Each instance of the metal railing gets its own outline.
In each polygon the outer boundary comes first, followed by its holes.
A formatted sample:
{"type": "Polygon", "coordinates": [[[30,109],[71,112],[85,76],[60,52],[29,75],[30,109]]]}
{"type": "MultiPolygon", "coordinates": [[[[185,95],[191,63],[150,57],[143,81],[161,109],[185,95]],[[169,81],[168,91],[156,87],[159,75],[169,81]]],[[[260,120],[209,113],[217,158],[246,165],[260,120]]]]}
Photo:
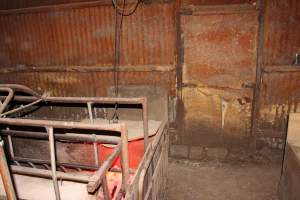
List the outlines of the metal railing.
{"type": "MultiPolygon", "coordinates": [[[[144,149],[147,150],[148,144],[148,117],[147,102],[146,98],[103,98],[81,97],[51,97],[44,95],[39,95],[32,90],[22,85],[7,84],[3,85],[0,84],[0,92],[8,92],[8,96],[0,96],[0,111],[0,124],[8,127],[13,126],[32,127],[45,128],[45,132],[12,130],[8,128],[1,130],[1,134],[7,136],[8,140],[11,158],[17,166],[12,165],[11,170],[13,173],[48,178],[52,178],[55,191],[56,199],[60,199],[60,194],[57,179],[76,181],[87,183],[87,189],[89,193],[94,193],[102,183],[105,199],[110,199],[106,177],[106,173],[111,167],[116,158],[121,154],[122,180],[122,186],[118,197],[122,198],[128,189],[129,170],[128,149],[128,135],[126,125],[122,123],[116,124],[94,124],[94,118],[91,110],[94,104],[131,104],[133,105],[142,104],[143,113],[144,149]],[[17,118],[6,118],[11,114],[22,110],[41,102],[71,104],[86,104],[88,111],[90,120],[90,124],[79,122],[45,120],[17,118]],[[95,166],[88,166],[77,164],[61,163],[57,163],[55,155],[55,140],[59,139],[84,142],[92,142],[94,146],[94,152],[95,164],[98,169],[94,175],[90,176],[80,174],[76,175],[63,172],[57,171],[57,166],[64,167],[69,167],[91,169],[95,169],[95,166]],[[45,139],[49,139],[50,155],[50,160],[44,160],[16,157],[13,150],[13,145],[11,137],[23,137],[45,139]],[[55,129],[73,129],[95,131],[112,131],[120,133],[120,139],[94,134],[90,135],[75,133],[55,133],[55,129]],[[116,144],[113,153],[100,165],[98,158],[98,153],[96,144],[100,142],[106,144],[116,144]],[[26,102],[29,104],[4,112],[13,97],[13,101],[26,102]],[[35,168],[35,164],[41,164],[45,166],[46,170],[35,168]],[[19,162],[25,162],[34,168],[22,167],[19,162]],[[16,95],[16,92],[21,92],[30,95],[16,95]],[[51,172],[49,170],[51,165],[51,172]]],[[[5,190],[9,199],[15,199],[16,195],[12,183],[5,190]]],[[[7,177],[11,179],[9,171],[1,170],[1,178],[7,177]]],[[[6,160],[1,159],[0,164],[7,165],[6,160]]],[[[10,183],[5,180],[4,182],[10,183]]],[[[4,151],[2,147],[4,156],[4,151]]]]}
{"type": "Polygon", "coordinates": [[[162,123],[158,130],[154,139],[148,147],[146,152],[143,157],[143,159],[140,164],[132,180],[129,188],[126,194],[125,200],[135,200],[166,199],[165,195],[166,193],[167,172],[168,156],[168,146],[169,142],[168,127],[166,123],[162,123]]]}

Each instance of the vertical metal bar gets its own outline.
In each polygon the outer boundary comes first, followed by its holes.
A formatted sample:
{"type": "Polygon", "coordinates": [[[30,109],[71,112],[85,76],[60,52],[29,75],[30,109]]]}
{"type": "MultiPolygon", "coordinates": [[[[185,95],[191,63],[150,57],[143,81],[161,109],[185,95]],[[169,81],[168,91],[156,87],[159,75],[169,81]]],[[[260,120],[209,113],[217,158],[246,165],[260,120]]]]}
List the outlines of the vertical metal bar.
{"type": "MultiPolygon", "coordinates": [[[[8,135],[9,150],[10,156],[12,161],[13,160],[15,159],[15,155],[14,152],[12,139],[11,135],[8,135]]],[[[17,166],[21,166],[19,162],[15,161],[14,162],[17,166]]],[[[5,129],[9,131],[10,130],[8,126],[7,128],[5,129]]]]}
{"type": "Polygon", "coordinates": [[[121,156],[122,174],[122,190],[126,193],[128,189],[129,171],[129,167],[128,150],[128,134],[126,126],[124,124],[122,125],[121,126],[121,142],[122,146],[121,151],[121,156]]]}
{"type": "Polygon", "coordinates": [[[93,124],[94,123],[92,109],[92,103],[90,102],[88,102],[87,105],[89,117],[91,124],[93,124]]]}
{"type": "Polygon", "coordinates": [[[149,136],[148,131],[149,131],[148,128],[148,109],[147,98],[144,98],[142,105],[143,113],[143,121],[144,137],[144,151],[145,153],[149,143],[148,134],[149,136]]]}
{"type": "MultiPolygon", "coordinates": [[[[106,175],[105,175],[102,181],[103,185],[102,183],[103,189],[104,198],[105,200],[109,200],[111,199],[109,193],[108,185],[106,175]]],[[[94,155],[95,165],[99,167],[100,165],[99,159],[99,155],[97,145],[96,139],[93,143],[94,155]]],[[[87,104],[89,116],[89,118],[92,125],[94,122],[94,120],[92,110],[92,104],[93,103],[89,102],[87,104]]]]}
{"type": "Polygon", "coordinates": [[[0,114],[5,110],[7,105],[8,105],[10,101],[13,97],[14,93],[12,89],[7,87],[3,88],[0,88],[0,91],[4,91],[8,92],[8,94],[4,100],[4,102],[1,102],[0,110],[0,114]]]}
{"type": "Polygon", "coordinates": [[[48,127],[46,128],[49,135],[50,153],[51,164],[52,176],[54,187],[55,192],[56,200],[60,200],[60,193],[57,179],[56,172],[56,164],[55,147],[55,142],[54,138],[53,127],[48,127]]]}
{"type": "Polygon", "coordinates": [[[16,194],[12,180],[9,169],[7,163],[7,162],[4,150],[4,143],[2,139],[0,137],[0,172],[6,195],[8,200],[17,200],[16,194]]]}
{"type": "Polygon", "coordinates": [[[254,152],[256,149],[256,140],[258,121],[259,113],[260,101],[259,103],[260,97],[260,92],[261,86],[263,79],[263,70],[264,46],[264,30],[265,18],[264,20],[265,14],[265,0],[258,0],[257,3],[258,11],[258,15],[259,25],[257,35],[257,48],[256,69],[256,79],[255,86],[253,94],[252,113],[251,114],[251,131],[250,133],[253,140],[252,144],[254,152]]]}
{"type": "MultiPolygon", "coordinates": [[[[99,165],[99,160],[98,153],[97,144],[98,143],[94,142],[93,143],[94,157],[95,163],[98,167],[99,165]]],[[[92,104],[93,103],[89,102],[87,104],[89,116],[89,118],[92,125],[94,122],[94,120],[92,110],[92,104]]]]}
{"type": "MultiPolygon", "coordinates": [[[[10,157],[13,159],[15,156],[13,146],[12,139],[11,135],[8,135],[8,141],[9,149],[10,157]]],[[[7,130],[9,130],[8,126],[6,129],[7,130]]]]}

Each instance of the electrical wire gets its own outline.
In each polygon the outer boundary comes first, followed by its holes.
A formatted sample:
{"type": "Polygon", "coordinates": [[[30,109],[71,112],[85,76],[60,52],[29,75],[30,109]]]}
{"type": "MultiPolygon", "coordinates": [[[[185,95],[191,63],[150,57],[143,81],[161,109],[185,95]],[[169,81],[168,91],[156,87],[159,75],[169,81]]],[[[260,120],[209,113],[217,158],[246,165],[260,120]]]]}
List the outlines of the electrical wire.
{"type": "Polygon", "coordinates": [[[142,1],[141,0],[137,0],[137,2],[132,6],[128,9],[125,9],[125,4],[124,2],[122,7],[123,8],[119,7],[118,2],[118,0],[112,0],[113,4],[116,9],[118,13],[119,14],[123,16],[129,16],[133,14],[137,9],[139,5],[142,1]]]}
{"type": "MultiPolygon", "coordinates": [[[[118,97],[119,95],[119,71],[120,57],[120,53],[121,39],[123,19],[124,15],[123,14],[125,11],[125,0],[123,0],[122,12],[123,13],[119,14],[117,5],[116,7],[115,5],[115,34],[114,53],[114,64],[113,62],[114,68],[113,74],[114,82],[114,89],[115,97],[118,97]],[[119,21],[119,15],[121,15],[120,23],[119,21]]],[[[117,123],[119,119],[118,112],[118,105],[119,104],[115,103],[114,113],[111,120],[114,122],[112,123],[117,123]]]]}
{"type": "MultiPolygon", "coordinates": [[[[114,85],[114,89],[115,97],[119,97],[119,74],[120,54],[122,33],[122,29],[123,21],[124,16],[129,16],[133,14],[137,9],[141,1],[142,0],[137,0],[136,4],[129,9],[125,9],[126,7],[126,0],[123,0],[122,9],[118,4],[118,0],[112,0],[115,10],[115,32],[114,55],[114,59],[113,63],[114,69],[113,73],[114,85]],[[120,16],[120,21],[119,18],[119,14],[120,16]]],[[[114,113],[111,119],[113,123],[117,123],[119,119],[118,110],[118,103],[116,102],[115,104],[114,113]]]]}

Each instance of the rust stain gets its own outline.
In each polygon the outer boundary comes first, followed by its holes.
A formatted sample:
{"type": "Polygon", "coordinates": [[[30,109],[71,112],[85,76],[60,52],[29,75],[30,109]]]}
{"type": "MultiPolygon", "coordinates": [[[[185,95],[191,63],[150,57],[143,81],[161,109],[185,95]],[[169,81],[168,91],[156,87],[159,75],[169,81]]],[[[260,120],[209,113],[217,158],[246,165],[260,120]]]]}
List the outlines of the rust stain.
{"type": "MultiPolygon", "coordinates": [[[[86,7],[70,9],[61,9],[58,11],[47,11],[23,13],[17,13],[9,15],[0,15],[0,62],[1,66],[36,65],[40,66],[61,65],[112,65],[113,61],[114,33],[114,10],[112,6],[106,5],[100,5],[98,6],[86,7]]],[[[175,37],[174,20],[173,14],[174,10],[173,4],[154,4],[146,5],[142,4],[135,14],[124,18],[121,51],[121,65],[137,65],[174,64],[175,37]]]]}
{"type": "Polygon", "coordinates": [[[229,4],[233,4],[248,3],[252,3],[256,1],[254,0],[181,0],[181,4],[184,6],[189,5],[216,5],[229,4]]]}
{"type": "MultiPolygon", "coordinates": [[[[28,86],[40,92],[41,93],[46,91],[50,92],[52,96],[107,96],[107,89],[113,85],[113,79],[112,72],[91,72],[87,73],[75,72],[35,72],[31,73],[22,73],[0,74],[0,83],[10,83],[23,84],[28,86]]],[[[174,85],[175,85],[175,72],[120,72],[120,85],[150,85],[156,87],[162,87],[168,91],[170,96],[174,96],[176,93],[174,85]]]]}
{"type": "Polygon", "coordinates": [[[300,17],[300,1],[296,0],[282,1],[277,0],[275,1],[266,1],[265,28],[264,56],[264,65],[288,65],[292,64],[296,53],[300,51],[300,41],[299,37],[300,31],[299,23],[300,17]]]}
{"type": "MultiPolygon", "coordinates": [[[[252,89],[245,89],[243,85],[252,85],[255,79],[256,59],[256,40],[258,24],[255,9],[248,12],[229,12],[225,14],[219,13],[201,13],[201,15],[181,15],[181,25],[184,54],[183,69],[183,80],[182,99],[184,106],[184,137],[180,138],[182,142],[195,145],[215,146],[224,145],[225,138],[229,138],[229,144],[233,143],[232,137],[238,140],[249,136],[251,117],[252,97],[253,93],[252,89]],[[223,109],[222,105],[226,105],[226,110],[223,109]]],[[[231,7],[227,7],[229,11],[231,7]]]]}
{"type": "MultiPolygon", "coordinates": [[[[263,80],[261,90],[261,94],[259,98],[260,105],[258,125],[260,134],[262,135],[266,134],[270,131],[274,133],[274,137],[276,133],[283,137],[286,132],[287,128],[287,122],[289,113],[294,112],[300,112],[299,108],[300,98],[300,72],[291,72],[287,71],[283,73],[264,73],[263,80]]],[[[288,66],[285,67],[288,68],[288,66]]]]}
{"type": "Polygon", "coordinates": [[[184,46],[184,51],[183,82],[197,82],[210,85],[221,85],[234,88],[241,88],[244,82],[254,82],[256,62],[256,44],[257,26],[256,13],[253,9],[253,12],[241,13],[234,13],[225,15],[219,14],[209,14],[194,16],[182,16],[182,23],[184,46]]]}
{"type": "Polygon", "coordinates": [[[184,142],[195,145],[201,144],[211,146],[216,145],[220,145],[220,141],[222,144],[222,138],[230,137],[241,138],[248,136],[250,127],[251,111],[251,95],[246,93],[242,95],[237,95],[227,91],[210,88],[203,88],[197,87],[195,88],[183,88],[183,98],[185,109],[185,115],[184,120],[186,137],[184,138],[184,142]],[[227,102],[228,106],[224,120],[224,125],[222,128],[222,102],[227,102]]]}

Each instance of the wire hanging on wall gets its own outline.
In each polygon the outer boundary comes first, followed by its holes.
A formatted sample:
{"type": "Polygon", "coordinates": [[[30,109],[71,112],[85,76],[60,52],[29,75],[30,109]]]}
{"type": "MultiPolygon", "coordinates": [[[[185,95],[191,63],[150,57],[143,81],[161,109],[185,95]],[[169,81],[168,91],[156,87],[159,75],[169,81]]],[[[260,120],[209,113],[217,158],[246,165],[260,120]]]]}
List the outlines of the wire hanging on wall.
{"type": "Polygon", "coordinates": [[[130,9],[125,9],[125,1],[123,1],[123,5],[121,9],[121,6],[120,8],[118,4],[118,0],[112,0],[113,4],[119,15],[124,16],[129,16],[133,14],[137,9],[139,5],[142,1],[140,0],[136,0],[138,1],[129,8],[130,9]]]}
{"type": "MultiPolygon", "coordinates": [[[[124,16],[129,16],[135,13],[141,1],[142,0],[139,0],[128,9],[126,9],[126,0],[123,0],[122,6],[121,8],[118,4],[118,0],[112,0],[113,5],[115,9],[115,21],[114,48],[113,69],[114,90],[115,97],[119,97],[119,75],[120,55],[120,51],[122,34],[122,30],[123,20],[124,16]]],[[[118,112],[118,105],[119,104],[115,103],[114,113],[112,117],[112,119],[113,123],[117,123],[119,119],[118,112]]]]}

